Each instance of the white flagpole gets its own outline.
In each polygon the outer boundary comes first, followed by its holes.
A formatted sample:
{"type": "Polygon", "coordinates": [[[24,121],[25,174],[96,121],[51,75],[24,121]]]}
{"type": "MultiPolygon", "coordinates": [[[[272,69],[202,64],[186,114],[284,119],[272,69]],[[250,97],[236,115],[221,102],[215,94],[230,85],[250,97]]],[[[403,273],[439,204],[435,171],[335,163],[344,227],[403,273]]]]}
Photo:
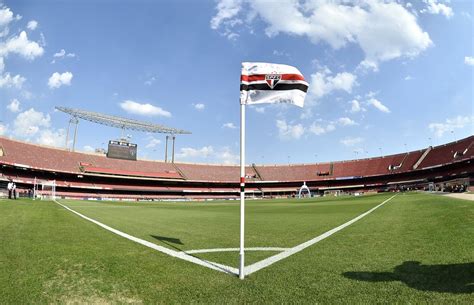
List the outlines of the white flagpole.
{"type": "Polygon", "coordinates": [[[244,270],[245,266],[244,261],[244,238],[245,214],[245,104],[241,104],[241,109],[240,144],[240,257],[239,278],[243,280],[245,276],[244,270]]]}

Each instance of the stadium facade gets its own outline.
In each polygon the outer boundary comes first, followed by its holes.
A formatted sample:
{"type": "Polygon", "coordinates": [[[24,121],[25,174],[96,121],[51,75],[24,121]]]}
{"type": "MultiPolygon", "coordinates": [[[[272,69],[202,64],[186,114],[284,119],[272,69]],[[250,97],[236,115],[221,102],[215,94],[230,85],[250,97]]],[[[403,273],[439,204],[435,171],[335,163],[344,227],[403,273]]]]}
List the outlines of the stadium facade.
{"type": "MultiPolygon", "coordinates": [[[[239,195],[239,166],[180,163],[170,163],[141,160],[134,161],[107,158],[104,154],[83,153],[33,144],[0,137],[0,183],[12,179],[17,185],[20,195],[30,195],[35,184],[40,184],[45,181],[56,181],[56,196],[66,198],[124,200],[237,199],[239,195]]],[[[301,186],[305,183],[313,194],[321,194],[329,192],[344,192],[351,193],[388,191],[406,188],[441,188],[452,183],[465,186],[474,185],[474,135],[460,140],[442,145],[419,150],[371,158],[332,162],[304,164],[276,165],[251,165],[246,167],[246,178],[247,182],[246,195],[250,197],[267,197],[290,196],[297,194],[301,186]]]]}

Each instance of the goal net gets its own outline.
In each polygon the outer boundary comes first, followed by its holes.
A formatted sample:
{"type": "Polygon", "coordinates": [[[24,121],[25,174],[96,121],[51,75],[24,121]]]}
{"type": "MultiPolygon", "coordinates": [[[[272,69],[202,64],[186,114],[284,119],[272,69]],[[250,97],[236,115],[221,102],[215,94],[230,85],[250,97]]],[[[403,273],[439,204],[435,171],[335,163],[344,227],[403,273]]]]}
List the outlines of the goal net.
{"type": "Polygon", "coordinates": [[[43,181],[41,182],[41,186],[40,195],[41,199],[54,200],[56,199],[56,180],[50,180],[48,181],[43,181]]]}

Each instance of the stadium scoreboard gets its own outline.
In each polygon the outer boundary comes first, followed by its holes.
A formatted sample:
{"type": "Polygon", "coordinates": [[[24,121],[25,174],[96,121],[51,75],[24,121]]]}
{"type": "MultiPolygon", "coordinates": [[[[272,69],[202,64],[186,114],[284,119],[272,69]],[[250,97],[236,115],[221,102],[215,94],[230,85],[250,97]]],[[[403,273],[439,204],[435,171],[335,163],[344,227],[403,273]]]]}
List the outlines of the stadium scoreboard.
{"type": "Polygon", "coordinates": [[[108,148],[107,155],[108,158],[122,159],[129,160],[137,160],[137,144],[129,143],[127,142],[110,140],[108,144],[108,148]]]}

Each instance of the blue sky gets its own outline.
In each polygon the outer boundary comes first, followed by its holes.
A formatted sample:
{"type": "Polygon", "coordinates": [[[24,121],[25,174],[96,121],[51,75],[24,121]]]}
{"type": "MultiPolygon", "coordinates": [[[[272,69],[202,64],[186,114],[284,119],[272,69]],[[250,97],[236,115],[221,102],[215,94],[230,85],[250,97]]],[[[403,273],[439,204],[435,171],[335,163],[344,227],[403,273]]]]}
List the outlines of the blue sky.
{"type": "MultiPolygon", "coordinates": [[[[350,159],[395,153],[443,143],[473,134],[473,80],[474,66],[473,33],[474,4],[470,1],[383,1],[371,0],[349,1],[263,1],[259,0],[183,1],[32,1],[3,1],[0,16],[0,134],[41,144],[64,146],[68,116],[53,109],[59,105],[138,119],[192,131],[192,135],[178,136],[176,143],[176,161],[220,163],[239,163],[239,82],[241,61],[261,61],[294,65],[303,73],[310,86],[304,109],[277,104],[250,108],[247,112],[247,163],[303,163],[350,159]]],[[[76,149],[87,151],[106,146],[107,140],[119,138],[120,130],[80,121],[76,149]]],[[[165,135],[127,132],[139,146],[139,157],[163,160],[165,135]]]]}

